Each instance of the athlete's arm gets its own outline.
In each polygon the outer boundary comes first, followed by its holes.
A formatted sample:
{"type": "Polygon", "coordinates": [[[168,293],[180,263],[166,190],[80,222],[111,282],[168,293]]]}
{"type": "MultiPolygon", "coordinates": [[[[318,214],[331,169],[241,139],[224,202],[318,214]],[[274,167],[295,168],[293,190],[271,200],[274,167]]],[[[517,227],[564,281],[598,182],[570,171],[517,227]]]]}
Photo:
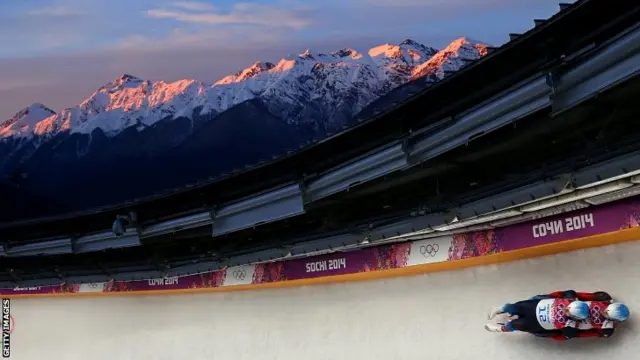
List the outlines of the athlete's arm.
{"type": "Polygon", "coordinates": [[[566,326],[566,327],[562,329],[562,336],[567,340],[577,337],[579,337],[579,330],[575,327],[575,324],[573,324],[574,326],[566,326]]]}
{"type": "Polygon", "coordinates": [[[576,299],[582,301],[612,301],[612,297],[608,293],[601,291],[591,293],[585,292],[577,292],[573,290],[566,290],[562,291],[557,291],[550,293],[546,295],[539,295],[534,298],[555,298],[572,299],[576,299]]]}
{"type": "Polygon", "coordinates": [[[564,341],[569,340],[572,338],[598,338],[602,337],[607,338],[613,336],[614,332],[614,329],[606,329],[602,330],[592,329],[586,330],[579,330],[574,333],[570,332],[567,334],[563,329],[563,334],[553,334],[552,336],[548,336],[548,338],[558,341],[564,341]],[[568,334],[571,337],[567,337],[568,334]]]}
{"type": "Polygon", "coordinates": [[[606,338],[613,336],[615,329],[611,328],[612,329],[601,329],[599,332],[601,337],[608,337],[606,338]]]}
{"type": "Polygon", "coordinates": [[[614,333],[614,329],[589,329],[587,330],[582,330],[578,332],[577,337],[582,338],[606,337],[611,337],[614,333]]]}
{"type": "Polygon", "coordinates": [[[577,297],[577,293],[573,290],[565,290],[563,291],[557,291],[544,295],[537,295],[541,298],[554,298],[569,299],[573,299],[577,297]]]}
{"type": "Polygon", "coordinates": [[[547,330],[539,332],[533,334],[537,337],[549,338],[553,339],[556,337],[561,336],[564,338],[562,335],[562,331],[560,330],[547,330]]]}
{"type": "Polygon", "coordinates": [[[602,324],[600,328],[600,329],[605,330],[612,330],[616,327],[616,323],[614,321],[607,319],[605,319],[602,324]]]}
{"type": "Polygon", "coordinates": [[[577,299],[583,301],[601,301],[605,302],[613,300],[611,296],[606,292],[602,291],[598,291],[596,292],[591,293],[581,292],[577,292],[576,295],[577,299]]]}
{"type": "Polygon", "coordinates": [[[569,290],[565,291],[557,291],[547,294],[536,295],[529,298],[529,300],[540,300],[544,299],[561,298],[575,298],[575,291],[569,290]]]}

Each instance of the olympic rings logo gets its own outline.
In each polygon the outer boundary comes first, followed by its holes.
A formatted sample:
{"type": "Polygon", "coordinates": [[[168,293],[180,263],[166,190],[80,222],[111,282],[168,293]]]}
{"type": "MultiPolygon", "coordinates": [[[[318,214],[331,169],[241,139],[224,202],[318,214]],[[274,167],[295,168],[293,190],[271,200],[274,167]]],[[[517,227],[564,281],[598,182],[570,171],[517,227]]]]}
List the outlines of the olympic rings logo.
{"type": "Polygon", "coordinates": [[[558,304],[557,306],[557,310],[554,314],[554,321],[558,321],[557,322],[562,324],[566,322],[567,319],[565,318],[564,313],[565,305],[563,304],[558,304]]]}
{"type": "Polygon", "coordinates": [[[557,322],[562,324],[566,322],[566,318],[563,315],[557,314],[555,318],[555,322],[556,320],[557,322]]]}
{"type": "Polygon", "coordinates": [[[233,271],[232,275],[236,280],[240,280],[241,281],[245,280],[246,276],[247,275],[245,270],[243,269],[238,269],[233,271]]]}
{"type": "Polygon", "coordinates": [[[594,324],[598,324],[598,325],[602,323],[602,317],[600,313],[601,309],[599,305],[595,305],[591,310],[591,313],[592,321],[594,324]]]}
{"type": "Polygon", "coordinates": [[[94,289],[98,288],[98,284],[96,283],[90,283],[88,284],[87,284],[89,288],[94,289]]]}
{"type": "Polygon", "coordinates": [[[428,245],[424,245],[420,247],[420,252],[425,258],[432,257],[433,257],[438,253],[439,249],[439,245],[437,244],[430,244],[428,245]]]}

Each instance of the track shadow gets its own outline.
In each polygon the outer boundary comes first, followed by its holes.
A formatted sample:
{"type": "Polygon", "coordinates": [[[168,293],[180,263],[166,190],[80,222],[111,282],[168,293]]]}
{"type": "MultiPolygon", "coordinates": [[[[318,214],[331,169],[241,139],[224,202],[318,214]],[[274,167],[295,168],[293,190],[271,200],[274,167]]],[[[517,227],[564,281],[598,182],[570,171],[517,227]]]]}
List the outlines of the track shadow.
{"type": "Polygon", "coordinates": [[[524,352],[532,352],[540,355],[540,358],[545,358],[546,354],[553,354],[557,356],[558,353],[564,353],[574,355],[589,355],[590,358],[601,355],[607,357],[612,353],[612,349],[619,347],[627,340],[632,341],[631,339],[624,339],[628,337],[632,338],[635,331],[635,327],[633,323],[629,322],[617,329],[613,336],[609,338],[592,338],[574,339],[566,341],[556,341],[542,338],[538,338],[528,334],[514,334],[513,339],[504,339],[504,341],[511,341],[510,347],[516,344],[524,352]]]}

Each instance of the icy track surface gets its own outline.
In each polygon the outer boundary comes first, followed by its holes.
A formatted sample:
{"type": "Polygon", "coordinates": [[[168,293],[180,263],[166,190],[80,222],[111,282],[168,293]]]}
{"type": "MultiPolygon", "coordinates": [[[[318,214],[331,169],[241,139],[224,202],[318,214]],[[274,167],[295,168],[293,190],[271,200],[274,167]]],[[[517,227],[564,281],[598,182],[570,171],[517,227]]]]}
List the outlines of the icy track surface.
{"type": "Polygon", "coordinates": [[[193,295],[39,299],[13,299],[12,313],[16,321],[12,342],[12,359],[118,360],[175,359],[259,360],[366,359],[435,359],[548,360],[572,358],[589,359],[632,359],[640,352],[640,343],[633,319],[612,338],[558,343],[524,334],[493,334],[482,329],[491,306],[545,292],[570,288],[589,291],[604,290],[630,305],[633,315],[640,317],[640,260],[640,241],[621,245],[591,249],[514,263],[377,281],[263,291],[193,295]]]}

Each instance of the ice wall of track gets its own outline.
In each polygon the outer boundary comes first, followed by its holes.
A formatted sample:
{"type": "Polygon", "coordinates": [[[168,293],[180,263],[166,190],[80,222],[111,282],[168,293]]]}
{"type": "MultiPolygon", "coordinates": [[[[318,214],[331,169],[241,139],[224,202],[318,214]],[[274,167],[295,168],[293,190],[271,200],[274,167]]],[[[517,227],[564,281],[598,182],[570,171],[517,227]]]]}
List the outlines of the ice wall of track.
{"type": "Polygon", "coordinates": [[[410,277],[355,283],[260,291],[193,295],[27,299],[14,299],[11,306],[16,325],[11,340],[12,359],[21,360],[63,359],[67,360],[186,359],[254,360],[397,359],[420,359],[565,360],[568,356],[588,360],[635,358],[640,351],[640,337],[632,320],[611,339],[585,340],[557,343],[523,334],[492,334],[483,329],[487,311],[494,305],[550,291],[570,288],[587,291],[603,289],[630,305],[632,312],[640,308],[640,245],[639,241],[615,246],[596,248],[518,262],[410,277]]]}

